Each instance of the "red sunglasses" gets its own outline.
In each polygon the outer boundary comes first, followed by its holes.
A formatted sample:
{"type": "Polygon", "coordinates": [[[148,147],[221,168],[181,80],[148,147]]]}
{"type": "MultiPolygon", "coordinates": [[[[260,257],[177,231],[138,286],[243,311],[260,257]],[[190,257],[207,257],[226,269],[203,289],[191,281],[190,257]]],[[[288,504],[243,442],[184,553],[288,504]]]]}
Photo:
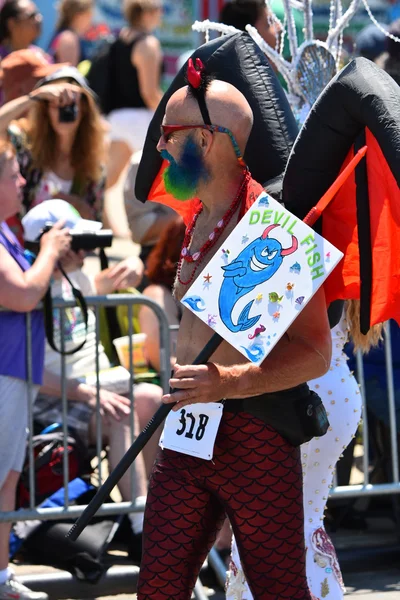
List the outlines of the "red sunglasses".
{"type": "Polygon", "coordinates": [[[245,164],[238,144],[232,132],[227,128],[221,126],[215,125],[210,125],[203,124],[199,125],[161,125],[161,134],[165,143],[168,143],[171,135],[176,132],[181,131],[193,129],[204,129],[214,133],[214,132],[227,134],[230,138],[236,155],[240,163],[244,165],[245,164]]]}
{"type": "Polygon", "coordinates": [[[204,124],[200,125],[161,125],[161,133],[166,144],[169,140],[171,135],[176,132],[185,130],[196,129],[205,129],[213,131],[212,126],[208,126],[204,124]]]}

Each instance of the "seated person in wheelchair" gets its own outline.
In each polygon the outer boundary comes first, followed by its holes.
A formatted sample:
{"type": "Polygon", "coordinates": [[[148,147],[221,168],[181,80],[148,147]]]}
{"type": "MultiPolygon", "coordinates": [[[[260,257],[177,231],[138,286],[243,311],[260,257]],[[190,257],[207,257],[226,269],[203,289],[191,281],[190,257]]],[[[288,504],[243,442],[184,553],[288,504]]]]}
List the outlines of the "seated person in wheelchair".
{"type": "MultiPolygon", "coordinates": [[[[60,309],[53,309],[54,343],[58,349],[61,345],[61,337],[63,333],[66,351],[76,348],[86,339],[85,344],[75,353],[65,356],[68,407],[67,422],[69,431],[88,448],[96,443],[96,407],[97,399],[95,378],[96,364],[96,317],[93,310],[88,309],[88,321],[86,330],[81,308],[75,307],[64,310],[64,331],[60,331],[60,309]]],[[[110,470],[114,468],[132,443],[130,425],[132,408],[128,397],[130,380],[128,371],[119,366],[120,381],[109,382],[110,363],[103,346],[99,343],[100,395],[100,414],[104,447],[108,445],[108,458],[110,470]]],[[[62,423],[61,378],[61,355],[46,342],[44,378],[34,409],[34,420],[44,428],[54,423],[62,423]]],[[[23,219],[26,241],[36,241],[48,222],[53,222],[56,214],[65,220],[71,229],[82,219],[71,205],[61,200],[49,200],[31,209],[23,219]]],[[[70,251],[60,263],[74,287],[80,290],[85,297],[104,293],[104,287],[109,294],[117,288],[111,274],[107,280],[105,272],[91,278],[82,271],[84,253],[70,251]]],[[[119,482],[119,490],[124,501],[136,500],[147,495],[147,474],[151,469],[155,456],[142,454],[119,482]],[[134,483],[132,499],[131,475],[134,483]]],[[[162,391],[159,386],[148,383],[134,384],[134,410],[135,436],[157,409],[161,401],[162,391]]],[[[71,285],[58,269],[51,285],[52,298],[59,297],[69,300],[73,298],[71,285]]],[[[143,513],[132,513],[130,518],[134,534],[141,534],[143,513]]]]}

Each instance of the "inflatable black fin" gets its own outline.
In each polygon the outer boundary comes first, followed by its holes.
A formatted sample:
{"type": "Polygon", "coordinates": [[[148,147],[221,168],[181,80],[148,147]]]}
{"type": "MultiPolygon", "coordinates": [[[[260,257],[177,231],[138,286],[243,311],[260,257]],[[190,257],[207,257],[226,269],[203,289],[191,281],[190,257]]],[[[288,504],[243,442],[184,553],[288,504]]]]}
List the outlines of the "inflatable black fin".
{"type": "MultiPolygon", "coordinates": [[[[192,58],[200,58],[210,73],[216,78],[232,84],[244,94],[253,110],[255,123],[247,145],[244,157],[253,177],[262,184],[279,176],[283,173],[293,144],[298,132],[297,125],[284,91],[268,60],[260,49],[245,31],[234,35],[223,36],[200,47],[193,53],[192,58]]],[[[168,100],[176,90],[184,86],[187,67],[187,62],[173,81],[157,109],[150,125],[137,175],[135,191],[137,198],[144,202],[148,198],[152,185],[160,170],[162,160],[156,148],[160,135],[160,128],[168,100]]]]}

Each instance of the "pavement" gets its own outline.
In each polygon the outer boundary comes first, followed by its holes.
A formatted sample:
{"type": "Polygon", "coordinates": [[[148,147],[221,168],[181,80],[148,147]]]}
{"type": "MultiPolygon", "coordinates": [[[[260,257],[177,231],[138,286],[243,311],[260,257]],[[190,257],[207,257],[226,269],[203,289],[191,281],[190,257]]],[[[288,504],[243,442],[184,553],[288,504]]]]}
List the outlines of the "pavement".
{"type": "MultiPolygon", "coordinates": [[[[395,566],[378,568],[374,568],[357,572],[344,572],[343,575],[347,591],[345,598],[347,600],[400,600],[400,563],[399,567],[395,566]]],[[[45,574],[55,574],[56,570],[48,567],[33,565],[19,565],[12,567],[16,570],[16,575],[20,577],[45,574]]],[[[137,600],[137,594],[118,594],[120,595],[109,596],[94,595],[90,597],[86,595],[82,598],[75,597],[69,600],[105,600],[137,600]]],[[[205,588],[206,595],[212,600],[225,600],[225,593],[219,589],[205,588]]],[[[52,600],[56,600],[57,596],[53,595],[52,600]]],[[[101,583],[99,585],[99,593],[101,593],[101,583]]],[[[356,559],[357,553],[357,548],[354,551],[356,559]]],[[[93,592],[96,593],[96,587],[93,587],[93,592]]],[[[35,586],[35,589],[40,589],[40,587],[35,586]]]]}
{"type": "Polygon", "coordinates": [[[350,574],[344,578],[348,592],[346,598],[357,600],[399,600],[400,596],[400,569],[390,569],[392,570],[377,571],[366,573],[360,573],[350,574]]]}
{"type": "MultiPolygon", "coordinates": [[[[347,589],[346,600],[400,600],[400,569],[387,570],[364,573],[349,573],[345,578],[345,582],[347,589]]],[[[101,597],[94,598],[91,600],[136,600],[138,596],[134,595],[124,595],[101,597]]],[[[211,600],[225,600],[225,593],[207,588],[207,594],[211,600]]]]}
{"type": "MultiPolygon", "coordinates": [[[[400,600],[400,569],[387,571],[367,573],[362,573],[349,574],[345,579],[347,589],[346,600],[400,600]]],[[[125,595],[101,597],[97,597],[90,600],[137,600],[137,595],[125,595]]],[[[206,592],[210,600],[225,600],[225,593],[213,590],[208,588],[206,592]]]]}

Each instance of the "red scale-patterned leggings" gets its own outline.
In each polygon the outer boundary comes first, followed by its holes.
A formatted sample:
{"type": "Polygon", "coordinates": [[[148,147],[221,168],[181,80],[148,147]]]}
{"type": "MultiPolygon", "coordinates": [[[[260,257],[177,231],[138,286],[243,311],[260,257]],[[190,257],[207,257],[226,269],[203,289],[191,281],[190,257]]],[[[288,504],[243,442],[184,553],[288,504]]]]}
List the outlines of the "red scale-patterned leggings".
{"type": "Polygon", "coordinates": [[[160,451],[154,467],[149,490],[145,515],[143,556],[138,587],[138,600],[189,600],[201,567],[227,514],[235,534],[246,577],[255,600],[312,600],[306,582],[302,494],[302,475],[299,450],[286,442],[276,431],[259,419],[245,412],[233,413],[224,411],[217,437],[212,462],[166,450],[160,451]]]}

